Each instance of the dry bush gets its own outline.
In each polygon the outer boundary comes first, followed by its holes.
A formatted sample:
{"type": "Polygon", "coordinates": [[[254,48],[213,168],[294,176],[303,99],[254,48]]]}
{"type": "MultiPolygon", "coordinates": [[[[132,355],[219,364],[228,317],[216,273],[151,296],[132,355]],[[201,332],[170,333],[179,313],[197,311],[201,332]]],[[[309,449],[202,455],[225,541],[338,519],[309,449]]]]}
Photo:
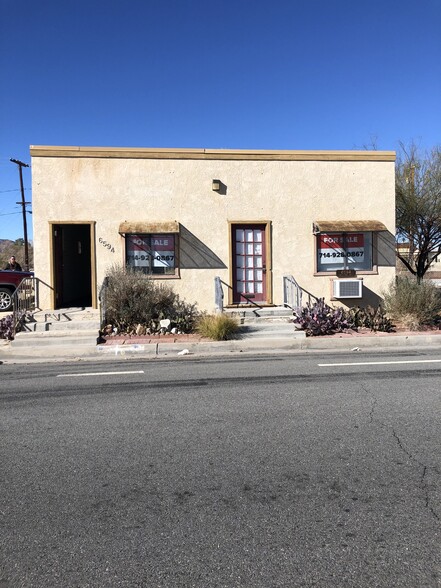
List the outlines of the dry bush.
{"type": "Polygon", "coordinates": [[[152,279],[144,274],[116,264],[111,267],[108,272],[108,285],[105,291],[105,323],[113,326],[121,333],[133,333],[140,324],[152,332],[157,332],[159,328],[159,320],[164,319],[170,319],[172,323],[180,331],[186,333],[192,332],[199,315],[195,304],[188,303],[180,299],[170,286],[152,279]]]}
{"type": "Polygon", "coordinates": [[[236,318],[225,314],[214,314],[210,315],[203,315],[197,323],[196,330],[201,336],[218,341],[233,339],[239,329],[239,323],[236,318]]]}
{"type": "Polygon", "coordinates": [[[399,323],[406,328],[413,330],[417,330],[423,326],[432,325],[439,322],[441,309],[441,293],[432,283],[424,280],[418,283],[416,279],[412,277],[399,277],[390,285],[388,290],[383,294],[384,300],[384,306],[387,313],[393,320],[399,323]]]}

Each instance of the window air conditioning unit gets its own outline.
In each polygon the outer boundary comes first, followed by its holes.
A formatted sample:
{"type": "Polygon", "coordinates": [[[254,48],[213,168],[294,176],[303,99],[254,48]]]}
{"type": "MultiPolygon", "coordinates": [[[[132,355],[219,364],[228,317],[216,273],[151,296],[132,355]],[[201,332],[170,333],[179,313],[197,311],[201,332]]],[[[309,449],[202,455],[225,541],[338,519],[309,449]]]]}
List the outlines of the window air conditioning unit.
{"type": "Polygon", "coordinates": [[[333,285],[332,290],[333,298],[339,299],[352,298],[362,298],[363,279],[339,279],[337,280],[333,280],[333,285]]]}

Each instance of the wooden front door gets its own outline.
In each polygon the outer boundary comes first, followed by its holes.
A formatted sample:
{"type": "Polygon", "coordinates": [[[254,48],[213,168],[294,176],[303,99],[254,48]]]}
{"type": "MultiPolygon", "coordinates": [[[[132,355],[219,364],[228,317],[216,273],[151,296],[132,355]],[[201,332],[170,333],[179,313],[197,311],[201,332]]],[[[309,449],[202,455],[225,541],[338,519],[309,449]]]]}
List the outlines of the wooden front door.
{"type": "Polygon", "coordinates": [[[243,224],[245,225],[233,224],[232,229],[233,265],[233,303],[237,304],[256,303],[258,304],[267,301],[267,284],[266,273],[267,269],[266,250],[266,224],[243,224]]]}

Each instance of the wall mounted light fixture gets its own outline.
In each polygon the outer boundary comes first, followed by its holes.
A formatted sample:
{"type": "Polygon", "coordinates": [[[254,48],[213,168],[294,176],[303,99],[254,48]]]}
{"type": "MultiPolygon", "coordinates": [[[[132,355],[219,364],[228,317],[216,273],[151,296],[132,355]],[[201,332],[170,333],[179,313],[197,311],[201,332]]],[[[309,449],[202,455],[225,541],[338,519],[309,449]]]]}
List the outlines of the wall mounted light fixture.
{"type": "Polygon", "coordinates": [[[221,181],[218,179],[213,179],[212,182],[212,190],[215,191],[220,191],[221,185],[221,181]]]}

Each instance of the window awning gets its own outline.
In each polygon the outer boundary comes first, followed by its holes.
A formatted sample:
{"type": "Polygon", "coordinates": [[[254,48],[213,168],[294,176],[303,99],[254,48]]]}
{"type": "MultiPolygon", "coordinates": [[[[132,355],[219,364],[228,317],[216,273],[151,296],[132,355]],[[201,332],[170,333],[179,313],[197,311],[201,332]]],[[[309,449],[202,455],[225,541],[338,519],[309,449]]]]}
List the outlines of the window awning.
{"type": "Polygon", "coordinates": [[[367,220],[363,221],[315,221],[313,224],[313,230],[314,234],[319,233],[342,232],[371,232],[388,231],[387,227],[382,222],[374,220],[367,220]]]}
{"type": "Polygon", "coordinates": [[[162,233],[179,233],[179,222],[175,221],[161,222],[153,222],[125,221],[119,224],[119,234],[139,234],[162,233]]]}

